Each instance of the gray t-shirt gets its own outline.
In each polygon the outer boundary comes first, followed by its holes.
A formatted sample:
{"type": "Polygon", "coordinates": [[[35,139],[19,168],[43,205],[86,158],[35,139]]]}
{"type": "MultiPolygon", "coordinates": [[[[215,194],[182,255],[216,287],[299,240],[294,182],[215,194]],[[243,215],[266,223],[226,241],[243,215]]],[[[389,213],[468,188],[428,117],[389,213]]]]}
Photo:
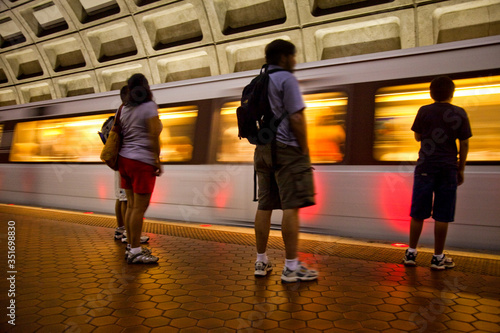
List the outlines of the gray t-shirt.
{"type": "Polygon", "coordinates": [[[130,159],[140,161],[151,165],[155,165],[155,158],[153,153],[153,149],[148,130],[147,120],[158,115],[158,108],[155,102],[151,101],[135,106],[124,106],[121,111],[120,120],[122,126],[123,142],[119,155],[130,159]]]}
{"type": "MultiPolygon", "coordinates": [[[[277,141],[289,145],[298,147],[300,146],[290,128],[289,115],[297,112],[305,108],[305,104],[300,91],[298,81],[292,73],[287,71],[279,71],[274,73],[270,74],[269,86],[268,89],[269,99],[272,110],[277,117],[279,117],[285,112],[289,113],[287,114],[278,127],[277,136],[277,141]]],[[[269,70],[282,67],[273,65],[269,65],[269,70]]]]}

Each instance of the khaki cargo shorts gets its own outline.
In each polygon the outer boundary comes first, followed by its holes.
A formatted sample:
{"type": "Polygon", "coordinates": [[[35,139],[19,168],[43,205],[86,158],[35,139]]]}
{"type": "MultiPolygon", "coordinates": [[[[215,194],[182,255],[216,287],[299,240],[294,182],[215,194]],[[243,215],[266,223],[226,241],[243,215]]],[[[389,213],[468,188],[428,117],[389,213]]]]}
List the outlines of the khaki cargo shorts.
{"type": "Polygon", "coordinates": [[[258,210],[290,209],[299,208],[310,206],[315,204],[314,195],[314,187],[311,163],[309,156],[303,155],[300,148],[277,142],[276,157],[277,161],[275,170],[272,165],[271,144],[257,146],[254,155],[254,165],[257,172],[258,184],[258,210]]]}

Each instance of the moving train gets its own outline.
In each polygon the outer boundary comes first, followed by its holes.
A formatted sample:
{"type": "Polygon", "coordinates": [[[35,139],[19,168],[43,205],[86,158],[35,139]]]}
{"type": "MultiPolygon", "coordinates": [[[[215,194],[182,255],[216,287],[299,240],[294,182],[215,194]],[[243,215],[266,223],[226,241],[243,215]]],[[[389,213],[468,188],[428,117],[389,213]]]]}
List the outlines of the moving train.
{"type": "MultiPolygon", "coordinates": [[[[419,146],[410,129],[419,106],[432,103],[428,90],[430,81],[437,75],[449,75],[457,85],[453,103],[464,107],[469,115],[473,133],[464,184],[459,188],[456,219],[449,231],[447,246],[500,251],[500,38],[496,36],[430,46],[300,64],[295,71],[307,105],[306,114],[318,204],[301,210],[301,229],[306,232],[389,242],[407,242],[413,172],[419,146]]],[[[153,85],[152,90],[164,128],[161,137],[164,174],[159,178],[146,216],[152,219],[252,227],[257,203],[253,202],[253,145],[238,139],[235,111],[243,88],[259,71],[247,71],[231,74],[153,85]]],[[[114,174],[98,158],[103,145],[97,133],[105,119],[114,113],[120,104],[118,90],[0,108],[0,202],[114,214],[114,174]]],[[[421,244],[433,244],[433,222],[430,218],[424,229],[421,244]]],[[[272,218],[272,228],[279,228],[281,216],[278,211],[272,218]]]]}

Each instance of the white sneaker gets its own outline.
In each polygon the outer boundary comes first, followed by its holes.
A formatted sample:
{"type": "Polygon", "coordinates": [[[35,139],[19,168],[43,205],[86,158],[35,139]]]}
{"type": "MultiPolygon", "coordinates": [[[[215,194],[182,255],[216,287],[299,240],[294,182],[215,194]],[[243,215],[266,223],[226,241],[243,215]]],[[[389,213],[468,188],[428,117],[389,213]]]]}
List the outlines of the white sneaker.
{"type": "Polygon", "coordinates": [[[293,271],[286,267],[283,270],[281,278],[282,282],[288,282],[307,281],[316,280],[319,274],[316,270],[307,269],[300,261],[297,269],[293,271]]]}
{"type": "MultiPolygon", "coordinates": [[[[125,252],[125,261],[127,261],[130,253],[131,247],[131,245],[129,244],[127,244],[125,252]]],[[[143,246],[142,251],[144,251],[150,254],[152,253],[150,249],[145,247],[144,248],[143,246]]]]}
{"type": "Polygon", "coordinates": [[[408,249],[405,251],[405,255],[403,259],[403,262],[405,266],[411,266],[409,267],[416,266],[416,261],[417,253],[415,252],[409,252],[408,249]]]}
{"type": "Polygon", "coordinates": [[[255,261],[255,270],[254,275],[257,276],[266,276],[268,272],[272,271],[273,268],[272,265],[271,261],[269,261],[266,263],[265,263],[261,261],[257,261],[256,263],[255,261]]]}
{"type": "Polygon", "coordinates": [[[158,257],[154,256],[151,254],[151,250],[146,248],[142,248],[142,251],[134,255],[129,252],[127,258],[127,263],[130,264],[152,264],[156,263],[159,259],[158,257]]]}
{"type": "Polygon", "coordinates": [[[452,258],[446,257],[445,254],[441,260],[440,260],[435,256],[433,255],[431,262],[431,269],[436,270],[442,270],[449,269],[455,267],[455,263],[454,263],[452,258]]]}

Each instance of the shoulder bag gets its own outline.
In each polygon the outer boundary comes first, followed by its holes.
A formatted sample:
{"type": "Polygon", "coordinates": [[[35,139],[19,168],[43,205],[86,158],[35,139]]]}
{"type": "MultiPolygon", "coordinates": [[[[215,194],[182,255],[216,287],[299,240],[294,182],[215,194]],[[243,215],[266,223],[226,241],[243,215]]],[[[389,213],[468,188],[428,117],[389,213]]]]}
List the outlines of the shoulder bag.
{"type": "Polygon", "coordinates": [[[123,106],[120,107],[116,115],[115,123],[110,131],[109,135],[100,155],[100,159],[108,166],[113,170],[117,171],[119,169],[118,164],[118,157],[122,142],[122,137],[120,119],[120,114],[123,106]]]}

